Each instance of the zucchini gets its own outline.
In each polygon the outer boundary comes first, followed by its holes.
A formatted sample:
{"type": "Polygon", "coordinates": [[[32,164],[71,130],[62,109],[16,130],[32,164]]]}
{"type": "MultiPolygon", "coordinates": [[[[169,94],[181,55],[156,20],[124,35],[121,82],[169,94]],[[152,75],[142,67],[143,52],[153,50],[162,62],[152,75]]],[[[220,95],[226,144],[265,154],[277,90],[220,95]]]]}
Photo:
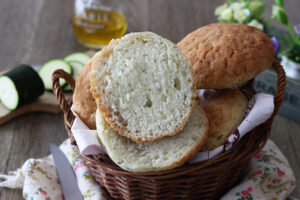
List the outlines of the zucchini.
{"type": "Polygon", "coordinates": [[[68,62],[71,61],[77,61],[83,63],[84,65],[88,63],[91,58],[92,57],[88,55],[88,54],[80,52],[74,52],[76,53],[72,53],[68,55],[63,59],[68,62]]]}
{"type": "MultiPolygon", "coordinates": [[[[84,64],[80,62],[76,61],[68,61],[68,62],[72,68],[73,73],[72,77],[73,75],[74,80],[76,80],[76,78],[83,68],[84,66],[84,64]]],[[[68,85],[64,87],[63,90],[66,91],[70,91],[73,89],[68,85]]]]}
{"type": "MultiPolygon", "coordinates": [[[[70,65],[66,62],[63,60],[59,59],[55,59],[47,62],[39,69],[38,73],[42,79],[46,90],[52,90],[52,74],[55,70],[60,69],[62,69],[68,73],[72,74],[72,69],[70,65]]],[[[66,85],[66,81],[64,79],[60,79],[60,84],[63,88],[64,85],[66,85]]]]}
{"type": "Polygon", "coordinates": [[[31,67],[27,65],[19,65],[19,66],[4,74],[0,78],[0,98],[2,103],[6,108],[10,110],[14,110],[22,105],[30,102],[36,99],[44,93],[44,86],[43,82],[40,77],[35,70],[31,67]]]}

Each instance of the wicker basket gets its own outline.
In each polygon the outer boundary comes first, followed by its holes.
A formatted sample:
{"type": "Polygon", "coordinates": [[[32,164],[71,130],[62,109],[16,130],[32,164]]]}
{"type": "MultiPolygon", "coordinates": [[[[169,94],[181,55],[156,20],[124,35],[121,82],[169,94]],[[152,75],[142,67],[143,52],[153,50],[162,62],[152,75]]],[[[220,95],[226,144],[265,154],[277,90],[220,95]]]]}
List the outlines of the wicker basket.
{"type": "MultiPolygon", "coordinates": [[[[275,116],[276,115],[283,100],[286,81],[285,73],[278,61],[274,61],[272,65],[277,73],[277,88],[274,101],[275,105],[274,113],[268,120],[244,136],[239,143],[235,145],[232,149],[212,159],[206,161],[184,165],[180,167],[170,170],[158,172],[136,173],[125,171],[113,163],[111,159],[105,155],[87,156],[81,155],[87,165],[91,171],[95,179],[100,185],[104,186],[112,197],[116,199],[218,199],[240,181],[248,164],[249,160],[263,148],[269,137],[272,123],[275,116]]],[[[73,100],[66,100],[59,84],[59,78],[63,78],[74,88],[75,82],[71,76],[62,70],[58,70],[53,73],[53,90],[64,114],[65,123],[65,127],[73,145],[77,145],[70,130],[74,117],[70,109],[73,100]]],[[[244,86],[255,92],[253,88],[253,80],[244,86]]]]}

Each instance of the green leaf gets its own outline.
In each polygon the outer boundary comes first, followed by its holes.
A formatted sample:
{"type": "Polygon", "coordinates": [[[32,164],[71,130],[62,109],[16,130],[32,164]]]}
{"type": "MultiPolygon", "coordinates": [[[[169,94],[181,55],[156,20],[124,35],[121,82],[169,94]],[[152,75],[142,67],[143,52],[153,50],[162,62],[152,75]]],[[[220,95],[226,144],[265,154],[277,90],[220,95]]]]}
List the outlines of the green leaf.
{"type": "Polygon", "coordinates": [[[283,41],[284,43],[287,47],[288,48],[292,46],[293,45],[293,41],[291,37],[289,36],[291,35],[285,34],[283,36],[283,41]]]}
{"type": "MultiPolygon", "coordinates": [[[[285,56],[289,58],[289,59],[294,61],[296,62],[300,62],[300,45],[298,44],[292,43],[290,42],[289,46],[282,50],[282,52],[279,52],[281,53],[277,55],[280,56],[285,56]]],[[[290,38],[289,40],[291,40],[290,38]]]]}
{"type": "Polygon", "coordinates": [[[261,4],[257,10],[254,15],[257,17],[258,17],[264,12],[266,5],[265,1],[264,3],[261,4]]]}
{"type": "Polygon", "coordinates": [[[235,19],[233,18],[229,21],[235,23],[240,23],[235,19]]]}
{"type": "Polygon", "coordinates": [[[279,7],[284,8],[284,1],[282,0],[275,0],[275,2],[279,7]]]}
{"type": "Polygon", "coordinates": [[[288,25],[288,18],[284,10],[281,9],[277,11],[276,16],[277,20],[281,23],[285,25],[288,25]]]}
{"type": "Polygon", "coordinates": [[[245,8],[249,8],[250,4],[250,2],[248,1],[243,2],[245,3],[245,7],[244,5],[245,8]]]}
{"type": "Polygon", "coordinates": [[[253,16],[249,15],[251,16],[248,16],[244,21],[243,19],[243,24],[248,24],[253,18],[253,16]]]}
{"type": "Polygon", "coordinates": [[[228,0],[226,1],[230,4],[234,2],[234,0],[228,0]]]}

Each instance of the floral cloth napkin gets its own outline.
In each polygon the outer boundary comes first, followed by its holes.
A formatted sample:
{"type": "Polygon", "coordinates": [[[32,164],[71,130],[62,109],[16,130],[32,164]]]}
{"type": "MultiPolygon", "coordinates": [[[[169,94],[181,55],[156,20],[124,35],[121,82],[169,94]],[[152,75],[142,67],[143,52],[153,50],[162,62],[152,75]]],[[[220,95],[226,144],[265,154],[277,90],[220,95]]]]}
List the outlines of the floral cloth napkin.
{"type": "MultiPolygon", "coordinates": [[[[23,188],[23,197],[27,200],[64,200],[64,197],[62,193],[62,189],[59,183],[57,174],[52,155],[47,156],[47,157],[39,159],[29,159],[25,162],[21,168],[13,172],[9,172],[8,176],[0,174],[0,178],[4,179],[4,181],[0,183],[0,187],[15,188],[23,188]]],[[[77,152],[76,147],[70,144],[70,140],[66,139],[59,147],[63,152],[66,156],[72,167],[76,176],[79,188],[84,200],[104,200],[108,199],[108,195],[93,179],[89,170],[87,166],[84,165],[84,161],[82,160],[77,152]]]]}
{"type": "MultiPolygon", "coordinates": [[[[286,199],[295,187],[295,177],[292,170],[289,165],[287,160],[274,143],[269,140],[261,152],[251,159],[246,175],[243,181],[232,189],[220,199],[225,200],[261,199],[271,200],[286,199]]],[[[41,159],[30,159],[25,162],[21,168],[9,173],[8,175],[0,175],[0,178],[5,179],[0,183],[0,187],[15,188],[23,188],[23,197],[27,200],[62,200],[64,199],[52,157],[51,155],[41,159]]],[[[89,170],[80,157],[75,147],[70,144],[70,140],[68,139],[60,145],[60,149],[64,152],[73,168],[82,195],[85,200],[103,200],[110,199],[108,195],[93,179],[89,170]]]]}

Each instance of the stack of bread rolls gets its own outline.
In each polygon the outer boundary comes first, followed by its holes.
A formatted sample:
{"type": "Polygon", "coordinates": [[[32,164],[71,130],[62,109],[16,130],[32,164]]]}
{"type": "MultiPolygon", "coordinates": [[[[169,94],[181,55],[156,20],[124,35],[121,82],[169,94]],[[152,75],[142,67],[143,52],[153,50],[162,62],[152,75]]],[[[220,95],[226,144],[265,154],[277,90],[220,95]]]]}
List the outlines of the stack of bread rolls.
{"type": "Polygon", "coordinates": [[[199,150],[211,150],[223,144],[226,139],[239,124],[243,118],[248,104],[248,100],[238,87],[254,77],[263,70],[271,66],[274,54],[274,48],[269,38],[259,29],[245,25],[230,23],[218,23],[203,27],[191,33],[176,45],[162,37],[150,32],[132,33],[111,42],[94,56],[77,77],[73,100],[73,109],[81,119],[90,129],[96,129],[101,143],[112,160],[123,169],[134,172],[162,171],[178,167],[194,157],[199,150]],[[197,95],[197,89],[210,89],[211,91],[202,102],[197,95]]]}

